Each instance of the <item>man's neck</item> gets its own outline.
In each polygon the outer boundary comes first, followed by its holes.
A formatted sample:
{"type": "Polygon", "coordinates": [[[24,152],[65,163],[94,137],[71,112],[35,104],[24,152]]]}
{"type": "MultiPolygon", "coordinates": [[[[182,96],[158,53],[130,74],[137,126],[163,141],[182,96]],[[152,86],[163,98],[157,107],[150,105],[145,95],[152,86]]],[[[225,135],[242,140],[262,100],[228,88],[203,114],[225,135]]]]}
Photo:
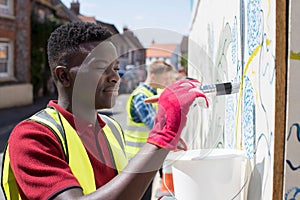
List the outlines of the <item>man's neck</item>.
{"type": "Polygon", "coordinates": [[[145,81],[144,84],[156,90],[158,87],[158,85],[154,83],[153,83],[150,81],[145,81]]]}
{"type": "Polygon", "coordinates": [[[66,110],[71,113],[78,118],[91,123],[94,125],[97,119],[97,111],[94,107],[90,106],[88,106],[79,102],[77,102],[77,103],[73,101],[74,102],[67,101],[63,99],[59,98],[58,101],[58,105],[65,109],[66,110]]]}

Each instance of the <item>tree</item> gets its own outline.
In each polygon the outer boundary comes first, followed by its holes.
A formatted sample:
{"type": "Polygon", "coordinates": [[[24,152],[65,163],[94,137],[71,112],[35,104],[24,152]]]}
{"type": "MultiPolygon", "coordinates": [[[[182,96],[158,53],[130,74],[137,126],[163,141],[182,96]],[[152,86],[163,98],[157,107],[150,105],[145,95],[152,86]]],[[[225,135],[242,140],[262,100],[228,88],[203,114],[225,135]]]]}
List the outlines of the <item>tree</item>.
{"type": "Polygon", "coordinates": [[[51,15],[50,15],[43,20],[39,20],[38,16],[32,10],[31,17],[31,65],[30,69],[31,75],[31,82],[33,86],[33,93],[35,97],[41,95],[41,90],[43,93],[47,92],[46,90],[47,83],[50,76],[50,71],[47,60],[47,41],[51,33],[54,29],[60,25],[57,21],[57,19],[51,15]]]}

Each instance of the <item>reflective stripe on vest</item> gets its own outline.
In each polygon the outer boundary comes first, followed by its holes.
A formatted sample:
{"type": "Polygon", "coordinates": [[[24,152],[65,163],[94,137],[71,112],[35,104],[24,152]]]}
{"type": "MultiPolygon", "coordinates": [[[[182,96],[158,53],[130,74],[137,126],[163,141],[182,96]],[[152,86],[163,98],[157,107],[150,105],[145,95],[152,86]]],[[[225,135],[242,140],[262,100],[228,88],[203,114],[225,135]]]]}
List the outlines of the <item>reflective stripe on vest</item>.
{"type": "MultiPolygon", "coordinates": [[[[72,172],[79,182],[83,190],[84,195],[90,193],[96,190],[94,175],[92,166],[84,146],[82,143],[80,138],[77,133],[64,117],[59,114],[54,108],[46,108],[28,119],[35,121],[48,127],[55,135],[63,148],[67,162],[68,162],[72,172]],[[81,159],[81,163],[77,161],[81,159]]],[[[118,173],[126,166],[128,161],[124,152],[124,140],[122,135],[121,137],[122,132],[120,126],[113,120],[108,117],[100,116],[106,122],[106,126],[103,127],[103,131],[109,143],[110,151],[112,154],[112,159],[118,173]],[[115,137],[113,132],[120,135],[115,137]]],[[[15,179],[9,163],[8,147],[7,147],[3,161],[2,180],[2,186],[7,199],[19,199],[14,197],[19,195],[15,179]]]]}
{"type": "Polygon", "coordinates": [[[126,158],[126,153],[124,135],[120,126],[117,122],[113,120],[109,117],[104,115],[100,115],[102,119],[106,122],[106,126],[103,127],[103,131],[109,142],[110,148],[112,152],[114,165],[118,172],[119,173],[123,170],[128,163],[127,156],[126,158]]]}
{"type": "Polygon", "coordinates": [[[11,168],[10,166],[9,149],[8,144],[4,152],[2,167],[2,171],[1,184],[5,198],[8,200],[17,200],[21,199],[20,195],[19,194],[17,184],[11,168]]]}
{"type": "MultiPolygon", "coordinates": [[[[140,93],[143,93],[146,97],[150,97],[154,95],[150,90],[143,86],[139,86],[130,96],[127,102],[126,110],[128,115],[127,121],[127,125],[125,131],[126,150],[128,158],[132,158],[140,149],[146,142],[147,140],[150,129],[147,126],[147,125],[142,122],[136,122],[132,120],[132,118],[130,110],[131,107],[133,102],[132,101],[135,96],[140,93]]],[[[152,105],[157,112],[157,103],[152,104],[152,105]]]]}

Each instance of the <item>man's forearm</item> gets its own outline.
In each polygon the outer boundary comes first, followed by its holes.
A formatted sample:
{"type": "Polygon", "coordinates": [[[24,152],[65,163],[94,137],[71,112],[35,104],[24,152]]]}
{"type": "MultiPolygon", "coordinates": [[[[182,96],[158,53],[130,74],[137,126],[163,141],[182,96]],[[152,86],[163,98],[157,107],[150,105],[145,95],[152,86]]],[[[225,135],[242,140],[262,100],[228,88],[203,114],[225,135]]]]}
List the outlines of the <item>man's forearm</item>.
{"type": "Polygon", "coordinates": [[[121,173],[108,183],[99,189],[95,192],[87,196],[88,198],[93,199],[126,199],[137,200],[141,198],[150,183],[153,179],[156,173],[161,166],[169,151],[148,143],[146,143],[135,157],[132,158],[127,166],[121,173]]]}

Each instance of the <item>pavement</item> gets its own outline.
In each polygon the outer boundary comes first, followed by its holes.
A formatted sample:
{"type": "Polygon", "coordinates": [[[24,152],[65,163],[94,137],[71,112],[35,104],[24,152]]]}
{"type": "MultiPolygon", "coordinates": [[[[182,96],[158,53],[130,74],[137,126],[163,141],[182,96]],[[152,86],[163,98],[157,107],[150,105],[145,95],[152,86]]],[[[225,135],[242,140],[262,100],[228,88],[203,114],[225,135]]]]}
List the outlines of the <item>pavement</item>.
{"type": "Polygon", "coordinates": [[[34,99],[33,103],[34,104],[17,107],[2,109],[0,109],[0,152],[4,152],[3,151],[5,147],[6,143],[11,131],[16,124],[25,119],[29,117],[41,109],[45,107],[50,99],[54,99],[57,98],[53,95],[51,96],[45,96],[34,99]]]}
{"type": "MultiPolygon", "coordinates": [[[[0,168],[2,167],[2,163],[3,151],[5,147],[6,143],[11,131],[17,123],[29,117],[38,111],[44,108],[51,99],[56,99],[56,96],[52,95],[53,96],[45,96],[34,99],[34,101],[32,105],[21,106],[12,108],[0,109],[0,164],[0,168]]],[[[127,100],[129,96],[128,94],[120,94],[117,99],[116,104],[112,109],[108,109],[100,110],[101,113],[109,115],[118,121],[123,129],[126,125],[126,113],[125,109],[127,100]]],[[[160,186],[160,179],[157,173],[154,179],[153,184],[152,200],[158,200],[155,196],[156,192],[160,186]]],[[[0,188],[0,200],[4,199],[3,193],[0,188]]],[[[1,172],[0,177],[1,179],[1,172]]]]}

